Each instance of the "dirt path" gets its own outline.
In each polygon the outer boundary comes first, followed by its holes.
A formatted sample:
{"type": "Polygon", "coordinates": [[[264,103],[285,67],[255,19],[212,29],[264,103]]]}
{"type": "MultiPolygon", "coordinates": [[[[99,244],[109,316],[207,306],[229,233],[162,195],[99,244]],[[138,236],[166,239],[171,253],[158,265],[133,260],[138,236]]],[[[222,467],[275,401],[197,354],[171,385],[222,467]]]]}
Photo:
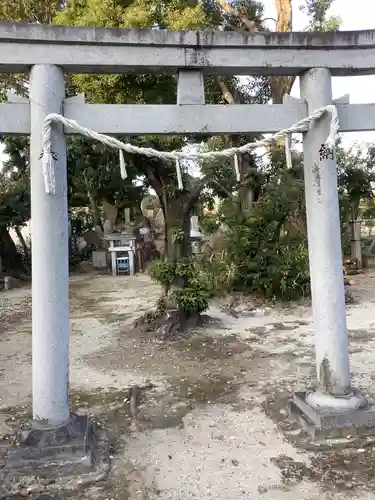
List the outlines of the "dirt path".
{"type": "MultiPolygon", "coordinates": [[[[129,500],[205,499],[228,500],[246,499],[285,500],[291,498],[305,500],[352,499],[375,500],[375,451],[370,440],[348,457],[348,450],[308,453],[299,447],[302,437],[285,414],[285,400],[295,390],[310,384],[314,380],[313,341],[310,308],[301,305],[288,309],[253,309],[246,302],[238,306],[234,315],[229,315],[218,301],[208,313],[215,319],[208,327],[187,338],[165,345],[136,337],[131,328],[133,319],[151,308],[160,292],[146,276],[120,277],[85,275],[71,279],[71,395],[73,407],[85,408],[106,424],[110,431],[113,457],[112,471],[108,481],[75,493],[73,498],[129,500]],[[133,384],[142,384],[150,380],[155,387],[144,395],[136,418],[132,419],[124,401],[127,388],[133,384]]],[[[1,294],[0,361],[0,434],[8,433],[10,427],[30,414],[31,348],[30,293],[26,288],[1,294]]],[[[351,344],[351,365],[356,386],[371,395],[375,394],[375,369],[372,362],[375,352],[375,274],[368,274],[356,280],[353,293],[361,302],[348,308],[348,321],[351,344]]]]}

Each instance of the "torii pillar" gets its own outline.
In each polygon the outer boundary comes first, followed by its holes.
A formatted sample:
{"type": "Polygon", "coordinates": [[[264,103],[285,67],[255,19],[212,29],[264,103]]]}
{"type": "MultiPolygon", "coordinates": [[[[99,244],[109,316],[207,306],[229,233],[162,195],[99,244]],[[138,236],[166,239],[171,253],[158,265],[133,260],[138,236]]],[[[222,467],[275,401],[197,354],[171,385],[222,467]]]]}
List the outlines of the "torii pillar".
{"type": "Polygon", "coordinates": [[[31,126],[30,149],[31,201],[32,257],[32,392],[33,420],[20,430],[15,447],[8,454],[7,468],[12,472],[32,473],[34,468],[59,470],[68,464],[68,468],[75,472],[85,472],[91,469],[92,463],[90,442],[91,428],[87,417],[70,414],[68,400],[69,368],[69,267],[66,140],[62,126],[54,125],[52,133],[52,145],[55,161],[56,193],[46,194],[41,158],[42,148],[42,132],[45,117],[50,113],[62,114],[65,95],[65,81],[62,69],[54,65],[36,65],[31,68],[30,81],[30,104],[31,126]]]}
{"type": "Polygon", "coordinates": [[[38,65],[31,68],[30,81],[30,105],[31,125],[30,150],[32,249],[32,376],[33,398],[33,420],[43,421],[51,425],[61,425],[69,421],[68,391],[69,369],[69,264],[68,227],[66,138],[60,125],[54,125],[51,136],[55,161],[56,194],[46,194],[41,159],[42,146],[41,142],[44,118],[50,113],[62,113],[63,103],[65,96],[65,81],[63,73],[59,67],[51,65],[38,65]]]}
{"type": "MultiPolygon", "coordinates": [[[[349,353],[341,243],[336,160],[334,152],[325,148],[325,143],[330,130],[330,117],[327,113],[305,134],[303,140],[306,205],[312,302],[315,336],[316,361],[318,388],[314,391],[295,395],[294,402],[304,414],[308,421],[321,429],[344,427],[366,427],[375,425],[375,412],[363,396],[352,388],[349,361],[349,353]]],[[[316,68],[308,71],[300,77],[301,97],[307,102],[308,114],[319,108],[332,104],[331,72],[325,68],[316,68]]]]}

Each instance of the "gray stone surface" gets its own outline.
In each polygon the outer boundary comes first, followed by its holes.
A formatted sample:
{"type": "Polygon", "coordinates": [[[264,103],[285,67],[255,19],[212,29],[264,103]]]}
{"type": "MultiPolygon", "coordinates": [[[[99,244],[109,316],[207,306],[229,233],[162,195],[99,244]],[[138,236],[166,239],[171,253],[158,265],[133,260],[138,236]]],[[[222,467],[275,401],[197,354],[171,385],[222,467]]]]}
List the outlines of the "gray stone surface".
{"type": "Polygon", "coordinates": [[[263,47],[278,48],[282,47],[313,48],[325,49],[339,47],[349,49],[354,47],[367,49],[375,46],[375,30],[345,31],[315,32],[293,32],[281,33],[263,32],[251,33],[231,31],[185,31],[167,30],[84,27],[19,23],[0,21],[0,39],[7,40],[28,42],[31,40],[48,43],[63,42],[67,44],[78,41],[84,45],[98,44],[103,45],[109,44],[120,45],[142,45],[195,47],[200,46],[205,47],[220,46],[232,47],[240,45],[254,48],[263,47]]]}
{"type": "MultiPolygon", "coordinates": [[[[101,133],[114,135],[119,134],[133,135],[146,134],[168,134],[172,133],[181,134],[210,134],[214,135],[226,133],[236,134],[255,133],[273,133],[289,126],[307,116],[306,104],[302,102],[291,102],[281,105],[201,105],[197,104],[171,105],[122,105],[88,104],[65,100],[64,107],[64,116],[69,119],[76,120],[80,124],[101,133]]],[[[369,131],[375,129],[375,104],[337,104],[341,132],[369,131]]],[[[10,104],[0,104],[0,133],[17,134],[26,135],[30,133],[30,111],[28,103],[14,103],[10,104]]],[[[70,135],[73,130],[66,128],[65,133],[70,135]]]]}
{"type": "Polygon", "coordinates": [[[39,474],[58,475],[65,475],[89,472],[93,467],[93,429],[87,416],[72,414],[70,421],[65,425],[55,428],[44,427],[34,422],[28,423],[21,427],[8,454],[4,471],[6,476],[19,475],[35,475],[39,474]]]}
{"type": "Polygon", "coordinates": [[[327,437],[336,436],[342,434],[353,434],[353,430],[359,431],[364,434],[375,434],[375,404],[369,404],[357,410],[352,410],[344,412],[324,411],[317,411],[306,403],[307,392],[296,392],[290,404],[290,410],[293,415],[300,417],[300,421],[312,434],[317,432],[327,437]]]}
{"type": "Polygon", "coordinates": [[[298,75],[301,71],[316,67],[325,67],[331,69],[334,76],[343,75],[374,74],[375,70],[375,38],[373,30],[344,32],[312,33],[258,33],[214,32],[122,29],[35,25],[2,22],[0,26],[0,48],[2,55],[1,70],[11,72],[27,72],[32,64],[54,64],[64,67],[65,71],[76,73],[110,73],[136,71],[158,71],[165,69],[176,71],[186,68],[203,69],[206,74],[250,74],[268,74],[298,75]],[[24,44],[27,50],[21,50],[19,44],[24,44]]]}

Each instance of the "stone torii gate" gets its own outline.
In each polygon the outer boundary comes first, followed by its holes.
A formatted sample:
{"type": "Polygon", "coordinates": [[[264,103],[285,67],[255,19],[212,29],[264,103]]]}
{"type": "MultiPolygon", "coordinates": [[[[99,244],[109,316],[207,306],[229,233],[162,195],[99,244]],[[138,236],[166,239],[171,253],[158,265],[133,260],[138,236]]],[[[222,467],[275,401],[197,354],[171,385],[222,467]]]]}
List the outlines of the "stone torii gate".
{"type": "MultiPolygon", "coordinates": [[[[49,447],[50,438],[63,445],[74,440],[82,445],[81,452],[87,456],[87,423],[71,415],[68,403],[69,356],[68,243],[66,136],[74,131],[53,125],[52,149],[56,156],[56,193],[51,196],[45,192],[41,161],[43,122],[48,113],[57,113],[99,133],[115,135],[162,134],[225,134],[272,133],[298,122],[319,108],[332,104],[331,76],[375,74],[375,31],[314,33],[276,33],[193,32],[81,28],[10,23],[0,23],[0,72],[30,72],[30,100],[12,96],[9,103],[0,105],[0,134],[30,134],[32,245],[32,371],[33,419],[21,444],[23,450],[36,445],[49,447]],[[87,105],[82,96],[65,100],[64,72],[83,73],[178,72],[177,105],[87,105]],[[203,76],[208,74],[233,75],[296,75],[300,77],[301,99],[286,99],[283,105],[205,105],[203,76]]],[[[325,114],[310,132],[306,126],[303,142],[309,250],[316,349],[318,391],[295,395],[295,403],[313,425],[323,427],[330,425],[373,425],[374,414],[364,398],[351,388],[341,249],[335,157],[321,158],[318,151],[329,133],[330,119],[325,114]]],[[[375,130],[375,104],[349,104],[342,99],[336,102],[342,132],[375,130]]],[[[13,465],[22,467],[26,456],[15,452],[13,465]]],[[[45,458],[42,453],[33,460],[45,458]]]]}

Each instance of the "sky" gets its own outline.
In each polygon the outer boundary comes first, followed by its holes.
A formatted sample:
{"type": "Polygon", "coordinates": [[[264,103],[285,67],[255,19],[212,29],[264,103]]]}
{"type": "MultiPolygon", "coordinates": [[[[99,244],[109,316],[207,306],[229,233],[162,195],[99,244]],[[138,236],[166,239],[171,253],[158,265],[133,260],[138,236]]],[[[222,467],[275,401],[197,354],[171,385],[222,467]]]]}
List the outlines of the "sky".
{"type": "MultiPolygon", "coordinates": [[[[329,14],[340,16],[342,21],[341,30],[362,30],[375,28],[375,0],[356,0],[355,3],[350,0],[335,0],[329,14]]],[[[371,76],[345,77],[334,77],[332,82],[333,90],[333,98],[337,98],[349,93],[351,103],[368,103],[375,102],[375,97],[374,93],[375,85],[375,75],[371,76]]],[[[353,143],[358,142],[375,142],[375,131],[373,132],[365,132],[347,133],[343,134],[343,146],[349,146],[353,143]]],[[[293,0],[293,31],[300,31],[304,29],[307,24],[306,16],[300,11],[299,6],[304,3],[303,0],[293,0]]],[[[275,0],[262,0],[265,7],[265,18],[276,18],[275,0]]],[[[299,97],[299,83],[297,79],[292,91],[292,96],[299,97]]],[[[0,151],[0,167],[1,165],[1,149],[0,151]]]]}
{"type": "MultiPolygon", "coordinates": [[[[375,29],[375,0],[357,0],[354,2],[350,0],[335,0],[329,12],[330,14],[340,16],[342,23],[340,30],[358,30],[375,29]]],[[[333,96],[334,99],[342,96],[346,94],[350,94],[350,103],[371,103],[375,102],[375,75],[371,76],[343,77],[336,77],[332,78],[333,96]]],[[[343,134],[343,145],[348,146],[355,142],[375,142],[375,131],[373,132],[365,132],[347,133],[343,134]]],[[[299,6],[305,3],[301,0],[292,0],[293,6],[293,31],[302,31],[307,24],[306,16],[300,11],[299,6]]],[[[276,18],[275,0],[262,0],[265,7],[265,17],[276,18]]],[[[291,93],[292,96],[299,97],[299,83],[297,78],[291,93]]]]}

